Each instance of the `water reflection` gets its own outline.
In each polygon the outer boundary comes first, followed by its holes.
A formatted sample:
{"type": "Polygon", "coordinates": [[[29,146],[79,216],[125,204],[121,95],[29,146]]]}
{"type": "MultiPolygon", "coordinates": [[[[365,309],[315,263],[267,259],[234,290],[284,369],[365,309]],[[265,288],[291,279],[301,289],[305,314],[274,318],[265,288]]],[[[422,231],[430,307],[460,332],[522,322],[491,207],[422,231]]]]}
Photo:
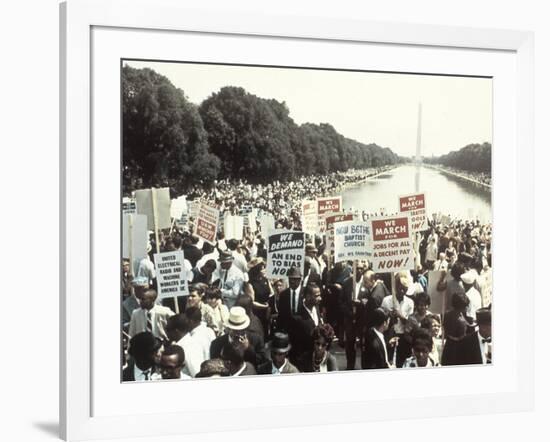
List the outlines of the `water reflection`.
{"type": "Polygon", "coordinates": [[[417,175],[415,166],[402,166],[368,181],[346,189],[343,193],[343,204],[346,209],[354,208],[372,213],[383,210],[387,213],[397,212],[398,206],[398,196],[407,194],[414,193],[417,179],[420,191],[426,192],[426,200],[429,213],[440,212],[463,218],[477,218],[488,222],[491,218],[491,193],[489,189],[447,174],[425,167],[420,167],[417,175]]]}

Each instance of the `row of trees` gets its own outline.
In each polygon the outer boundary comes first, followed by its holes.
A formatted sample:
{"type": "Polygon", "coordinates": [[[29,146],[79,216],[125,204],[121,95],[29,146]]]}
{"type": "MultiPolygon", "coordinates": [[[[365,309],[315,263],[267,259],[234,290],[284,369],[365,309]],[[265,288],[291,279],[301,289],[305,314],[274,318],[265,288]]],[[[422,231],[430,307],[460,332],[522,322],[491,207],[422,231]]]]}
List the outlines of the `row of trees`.
{"type": "Polygon", "coordinates": [[[487,142],[480,144],[470,144],[456,151],[453,151],[443,156],[423,159],[424,162],[434,164],[442,164],[442,165],[459,169],[472,172],[491,174],[491,144],[487,142]]]}
{"type": "Polygon", "coordinates": [[[285,181],[313,174],[324,174],[356,168],[378,167],[397,163],[403,160],[389,149],[373,144],[366,145],[346,138],[328,124],[309,124],[297,125],[290,116],[286,104],[272,99],[263,99],[236,87],[225,87],[202,102],[198,107],[188,101],[182,90],[178,89],[165,77],[150,69],[137,69],[125,66],[122,73],[123,171],[123,183],[126,192],[138,186],[167,185],[183,189],[194,183],[209,184],[220,178],[242,178],[252,182],[285,181]]]}

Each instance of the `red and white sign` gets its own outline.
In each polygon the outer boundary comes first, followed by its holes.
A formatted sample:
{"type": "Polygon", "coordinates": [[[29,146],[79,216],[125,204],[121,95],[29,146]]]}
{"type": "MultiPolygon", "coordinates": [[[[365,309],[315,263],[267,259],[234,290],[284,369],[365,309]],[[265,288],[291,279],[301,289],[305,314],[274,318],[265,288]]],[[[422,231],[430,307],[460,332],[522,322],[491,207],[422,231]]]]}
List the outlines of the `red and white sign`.
{"type": "Polygon", "coordinates": [[[417,193],[419,194],[408,195],[399,197],[399,211],[402,213],[408,213],[411,218],[411,228],[412,232],[424,231],[429,228],[427,214],[425,193],[417,193]]]}
{"type": "Polygon", "coordinates": [[[373,271],[378,272],[394,272],[404,270],[409,270],[414,268],[414,249],[411,237],[410,218],[406,215],[401,216],[391,216],[374,218],[370,220],[372,239],[372,259],[373,271]]]}
{"type": "Polygon", "coordinates": [[[204,203],[201,203],[199,209],[197,219],[195,223],[195,229],[194,233],[200,238],[212,244],[215,244],[216,240],[219,217],[219,210],[204,203]]]}
{"type": "Polygon", "coordinates": [[[332,214],[325,215],[325,221],[327,240],[327,250],[334,251],[334,228],[336,223],[347,221],[353,221],[355,216],[351,213],[334,213],[336,214],[330,213],[332,214]]]}
{"type": "Polygon", "coordinates": [[[331,197],[317,198],[318,231],[319,233],[323,234],[326,230],[325,217],[324,215],[328,213],[337,213],[342,211],[342,199],[341,195],[336,197],[331,197]]]}

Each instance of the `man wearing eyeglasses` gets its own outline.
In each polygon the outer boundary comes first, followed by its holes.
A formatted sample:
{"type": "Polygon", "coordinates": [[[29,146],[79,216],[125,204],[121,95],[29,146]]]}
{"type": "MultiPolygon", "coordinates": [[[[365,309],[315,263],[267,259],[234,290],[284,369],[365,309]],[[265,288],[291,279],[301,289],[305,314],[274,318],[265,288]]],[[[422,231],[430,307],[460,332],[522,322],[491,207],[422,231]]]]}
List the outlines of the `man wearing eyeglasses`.
{"type": "Polygon", "coordinates": [[[244,360],[249,362],[256,368],[261,364],[267,360],[264,349],[263,341],[258,335],[251,333],[247,330],[250,324],[250,319],[243,307],[235,306],[230,309],[229,317],[226,325],[227,333],[213,340],[210,349],[210,359],[219,358],[224,359],[224,355],[230,354],[229,346],[237,346],[243,349],[244,353],[244,360]]]}

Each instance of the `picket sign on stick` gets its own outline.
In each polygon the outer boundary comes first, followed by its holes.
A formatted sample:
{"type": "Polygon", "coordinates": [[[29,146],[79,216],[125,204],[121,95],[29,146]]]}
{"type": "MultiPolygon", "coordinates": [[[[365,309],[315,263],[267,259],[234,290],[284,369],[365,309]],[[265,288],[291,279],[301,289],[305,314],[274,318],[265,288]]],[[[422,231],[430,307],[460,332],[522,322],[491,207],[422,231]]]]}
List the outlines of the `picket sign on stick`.
{"type": "MultiPolygon", "coordinates": [[[[153,212],[154,224],[154,228],[156,248],[156,254],[160,254],[159,232],[158,225],[158,215],[156,187],[151,189],[152,195],[151,193],[153,212]]],[[[173,297],[176,313],[179,314],[179,306],[177,300],[177,296],[173,297]]]]}
{"type": "Polygon", "coordinates": [[[267,237],[267,260],[266,273],[269,278],[286,278],[289,270],[293,267],[299,268],[301,274],[304,275],[305,239],[305,233],[303,232],[284,230],[275,230],[267,237]]]}
{"type": "Polygon", "coordinates": [[[147,226],[147,216],[140,214],[126,214],[122,219],[122,258],[129,259],[131,264],[131,274],[135,276],[137,272],[137,266],[139,265],[139,261],[147,256],[147,245],[148,241],[147,226]]]}
{"type": "Polygon", "coordinates": [[[151,194],[152,200],[153,215],[154,229],[155,237],[156,249],[156,253],[160,253],[159,237],[158,232],[158,214],[157,207],[156,192],[156,188],[151,188],[152,196],[151,194]]]}
{"type": "Polygon", "coordinates": [[[374,218],[370,220],[373,257],[372,255],[373,271],[378,272],[395,272],[403,270],[410,270],[414,268],[414,250],[410,227],[410,217],[405,214],[400,215],[374,218]]]}
{"type": "Polygon", "coordinates": [[[334,223],[334,262],[353,261],[358,259],[367,260],[371,258],[372,254],[370,227],[368,223],[357,221],[343,221],[334,223]]]}
{"type": "Polygon", "coordinates": [[[357,283],[356,279],[357,271],[357,260],[354,260],[353,263],[353,270],[352,275],[353,281],[352,279],[353,285],[353,291],[352,300],[355,300],[356,298],[356,289],[357,283]]]}
{"type": "Polygon", "coordinates": [[[130,276],[133,277],[134,275],[133,266],[134,268],[133,253],[133,218],[131,214],[127,215],[128,225],[128,236],[129,240],[128,244],[129,250],[130,272],[130,276]]]}

